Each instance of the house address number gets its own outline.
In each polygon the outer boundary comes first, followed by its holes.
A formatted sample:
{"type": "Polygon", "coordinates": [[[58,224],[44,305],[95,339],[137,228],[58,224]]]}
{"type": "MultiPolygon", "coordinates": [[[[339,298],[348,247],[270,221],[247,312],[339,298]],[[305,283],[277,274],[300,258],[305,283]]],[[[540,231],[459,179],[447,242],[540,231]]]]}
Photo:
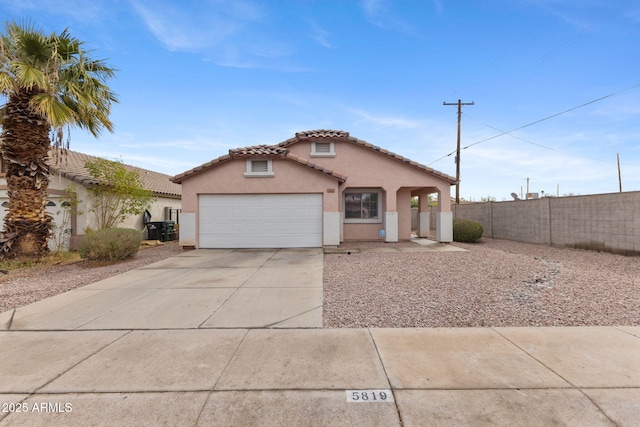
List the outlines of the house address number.
{"type": "Polygon", "coordinates": [[[394,402],[393,395],[390,390],[347,390],[346,393],[347,398],[347,402],[364,403],[389,402],[394,402]]]}

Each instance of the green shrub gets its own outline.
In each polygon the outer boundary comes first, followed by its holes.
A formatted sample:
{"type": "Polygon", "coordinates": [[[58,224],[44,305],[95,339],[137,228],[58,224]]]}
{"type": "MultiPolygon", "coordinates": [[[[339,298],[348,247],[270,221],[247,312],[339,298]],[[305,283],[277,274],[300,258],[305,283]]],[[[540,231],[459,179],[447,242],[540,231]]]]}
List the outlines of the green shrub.
{"type": "Polygon", "coordinates": [[[134,229],[116,228],[106,228],[86,234],[83,240],[79,251],[81,258],[94,261],[111,261],[122,260],[134,256],[138,251],[142,240],[140,231],[134,229]]]}
{"type": "Polygon", "coordinates": [[[483,228],[480,223],[471,220],[461,219],[453,219],[453,240],[457,242],[474,243],[481,239],[483,232],[483,228]]]}

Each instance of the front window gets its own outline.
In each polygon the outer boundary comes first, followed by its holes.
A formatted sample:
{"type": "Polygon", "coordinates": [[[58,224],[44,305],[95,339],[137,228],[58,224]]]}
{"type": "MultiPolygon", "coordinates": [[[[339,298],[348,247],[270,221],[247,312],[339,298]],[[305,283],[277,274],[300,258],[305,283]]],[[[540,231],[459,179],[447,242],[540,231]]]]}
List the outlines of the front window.
{"type": "Polygon", "coordinates": [[[377,222],[380,218],[380,196],[379,192],[349,192],[345,194],[345,220],[353,220],[349,222],[377,222]]]}

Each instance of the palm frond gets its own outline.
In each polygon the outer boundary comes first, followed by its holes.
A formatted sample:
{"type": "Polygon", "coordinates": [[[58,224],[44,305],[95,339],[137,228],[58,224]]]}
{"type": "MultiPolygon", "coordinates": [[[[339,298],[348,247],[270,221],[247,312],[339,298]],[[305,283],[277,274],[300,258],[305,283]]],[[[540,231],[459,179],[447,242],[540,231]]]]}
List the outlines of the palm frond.
{"type": "Polygon", "coordinates": [[[75,114],[74,110],[51,94],[47,93],[40,93],[33,96],[31,101],[32,107],[44,117],[46,117],[51,126],[55,128],[64,126],[66,124],[75,121],[75,114]]]}
{"type": "Polygon", "coordinates": [[[48,86],[49,80],[44,72],[40,69],[35,67],[31,64],[23,62],[14,61],[11,65],[14,69],[18,85],[28,90],[35,88],[44,89],[48,86]]]}

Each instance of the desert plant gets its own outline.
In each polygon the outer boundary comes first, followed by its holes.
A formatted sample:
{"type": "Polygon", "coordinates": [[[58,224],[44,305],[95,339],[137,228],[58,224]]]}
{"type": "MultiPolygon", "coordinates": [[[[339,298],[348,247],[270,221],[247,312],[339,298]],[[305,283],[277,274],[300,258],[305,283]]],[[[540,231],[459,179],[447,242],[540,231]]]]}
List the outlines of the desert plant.
{"type": "Polygon", "coordinates": [[[481,239],[483,232],[483,228],[481,224],[475,221],[464,219],[453,219],[453,240],[457,242],[474,243],[481,239]]]}
{"type": "Polygon", "coordinates": [[[91,176],[97,180],[99,184],[89,187],[88,194],[91,204],[89,211],[95,215],[98,228],[112,228],[123,222],[130,215],[136,215],[144,213],[153,204],[154,196],[152,192],[145,189],[139,171],[134,169],[130,170],[120,161],[113,161],[101,158],[96,159],[85,164],[91,176]]]}
{"type": "Polygon", "coordinates": [[[105,228],[85,235],[80,248],[80,256],[84,259],[95,261],[110,261],[123,260],[137,254],[141,243],[142,237],[140,231],[134,229],[118,228],[105,228]]]}

